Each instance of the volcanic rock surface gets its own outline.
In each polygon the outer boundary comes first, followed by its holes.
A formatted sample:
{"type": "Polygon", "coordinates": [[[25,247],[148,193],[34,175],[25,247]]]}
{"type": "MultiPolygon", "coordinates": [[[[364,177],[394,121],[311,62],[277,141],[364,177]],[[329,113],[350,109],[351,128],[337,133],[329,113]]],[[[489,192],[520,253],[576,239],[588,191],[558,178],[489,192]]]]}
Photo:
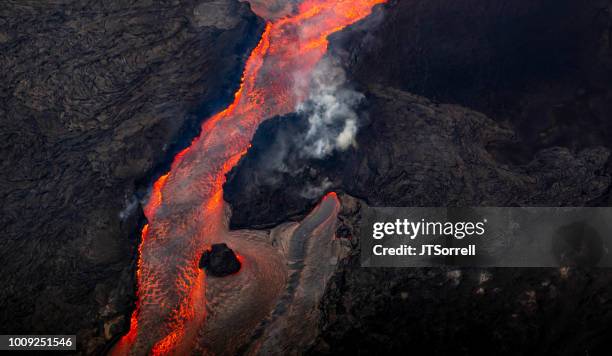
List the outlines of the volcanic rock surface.
{"type": "Polygon", "coordinates": [[[0,196],[2,200],[0,254],[3,287],[0,293],[0,329],[3,334],[76,334],[80,350],[87,354],[100,350],[112,339],[125,330],[133,305],[135,256],[142,215],[136,195],[144,195],[137,187],[147,187],[157,171],[173,157],[174,153],[197,134],[200,120],[229,102],[239,83],[243,63],[263,29],[263,23],[253,15],[246,4],[234,0],[137,2],[115,1],[19,1],[4,1],[0,9],[0,142],[2,157],[0,176],[0,196]]]}
{"type": "MultiPolygon", "coordinates": [[[[273,225],[280,219],[289,219],[314,201],[303,194],[304,186],[320,184],[321,180],[332,182],[325,189],[340,190],[361,197],[372,205],[405,206],[449,206],[583,205],[605,193],[610,185],[610,178],[604,170],[610,151],[601,147],[575,152],[559,147],[542,150],[526,165],[501,164],[487,149],[488,144],[510,142],[513,134],[482,114],[458,106],[435,104],[424,98],[390,88],[373,87],[368,95],[370,122],[358,135],[356,148],[322,160],[299,161],[297,153],[287,159],[301,169],[278,172],[263,171],[279,148],[276,144],[298,137],[305,124],[298,116],[279,118],[263,125],[257,134],[251,151],[229,177],[226,196],[234,208],[235,224],[273,225]]],[[[609,309],[612,298],[612,275],[605,270],[529,269],[422,269],[360,268],[358,246],[360,205],[343,193],[342,206],[352,207],[341,213],[338,230],[352,242],[352,255],[342,262],[327,288],[321,306],[320,332],[311,352],[325,354],[367,352],[403,353],[407,350],[430,354],[472,354],[494,350],[502,354],[530,353],[572,355],[587,349],[597,355],[607,344],[607,333],[612,319],[609,309]]],[[[288,152],[299,152],[301,146],[295,146],[288,152]]]]}
{"type": "Polygon", "coordinates": [[[586,2],[578,0],[489,1],[469,0],[392,0],[361,24],[352,27],[334,37],[337,54],[343,58],[354,81],[367,85],[377,83],[424,96],[437,102],[459,104],[484,113],[496,121],[513,126],[520,140],[503,150],[503,159],[526,164],[539,149],[558,145],[576,149],[599,145],[610,145],[612,101],[612,6],[611,0],[595,0],[586,2]]]}
{"type": "MultiPolygon", "coordinates": [[[[535,0],[531,1],[479,0],[392,0],[367,20],[335,36],[331,46],[359,90],[366,96],[355,146],[319,160],[301,155],[301,140],[309,125],[299,114],[271,120],[258,129],[251,151],[229,175],[224,196],[233,206],[232,227],[269,226],[304,215],[329,190],[343,191],[338,233],[351,238],[352,252],[339,265],[322,299],[318,335],[312,353],[355,352],[397,352],[473,354],[480,352],[543,354],[603,354],[612,321],[612,276],[606,271],[566,269],[360,269],[357,230],[361,208],[366,205],[565,205],[610,204],[609,138],[612,131],[612,8],[609,0],[535,0]]],[[[226,105],[238,85],[244,56],[255,44],[262,26],[245,4],[232,0],[132,3],[117,0],[103,1],[7,1],[0,7],[0,150],[3,156],[0,183],[2,201],[0,255],[3,264],[0,319],[2,333],[76,333],[83,353],[99,352],[126,327],[133,306],[135,250],[142,215],[137,197],[186,140],[196,135],[199,119],[226,105]]]]}
{"type": "Polygon", "coordinates": [[[339,191],[343,206],[337,232],[350,238],[353,253],[341,263],[322,300],[319,336],[310,351],[316,354],[384,352],[468,355],[493,352],[501,354],[604,354],[609,344],[607,337],[612,320],[612,274],[604,270],[573,269],[427,269],[359,268],[358,229],[361,206],[559,206],[608,205],[610,201],[610,118],[612,114],[612,22],[610,1],[544,0],[529,1],[411,0],[390,2],[367,19],[332,38],[333,55],[341,59],[357,89],[366,95],[355,146],[317,160],[302,154],[303,138],[309,127],[307,118],[293,114],[261,124],[249,152],[228,176],[224,197],[233,207],[232,226],[269,226],[303,215],[327,190],[339,191]]]}
{"type": "Polygon", "coordinates": [[[515,206],[524,204],[561,206],[586,203],[604,194],[610,185],[610,178],[604,171],[610,150],[602,147],[596,147],[574,152],[564,147],[552,147],[539,151],[528,164],[515,165],[498,162],[489,150],[490,145],[502,146],[513,142],[514,134],[511,130],[503,128],[485,115],[459,106],[435,104],[424,98],[395,89],[373,86],[367,94],[369,122],[358,133],[356,147],[321,159],[302,159],[300,141],[308,127],[303,117],[295,115],[274,119],[262,124],[253,141],[253,147],[228,178],[225,188],[225,197],[234,209],[232,220],[234,226],[272,225],[297,215],[316,202],[318,196],[305,194],[305,187],[321,187],[323,193],[327,190],[339,190],[364,199],[371,205],[392,206],[433,206],[442,205],[465,206],[515,206]],[[274,161],[284,148],[283,164],[274,161]],[[284,167],[280,171],[273,167],[284,167]]]}
{"type": "MultiPolygon", "coordinates": [[[[307,127],[304,118],[294,116],[275,119],[261,126],[250,152],[229,176],[225,194],[234,208],[235,225],[271,225],[297,215],[316,201],[304,194],[304,186],[317,186],[326,181],[325,189],[343,191],[362,198],[371,205],[396,206],[462,206],[583,205],[606,193],[610,185],[610,176],[604,172],[610,151],[602,146],[574,152],[566,148],[552,147],[539,151],[528,164],[520,165],[501,163],[487,149],[494,143],[499,146],[512,142],[514,134],[480,113],[454,105],[440,105],[418,96],[394,89],[373,86],[367,96],[370,121],[357,136],[357,147],[321,160],[300,160],[300,143],[287,150],[285,170],[274,172],[264,167],[280,166],[266,161],[276,156],[280,148],[300,137],[307,127]]],[[[354,253],[341,264],[326,291],[321,307],[320,334],[311,352],[318,353],[390,352],[399,354],[407,350],[430,354],[446,354],[462,350],[461,355],[497,350],[503,354],[527,353],[535,350],[542,354],[573,354],[587,350],[596,354],[606,345],[608,325],[612,322],[608,307],[612,301],[612,274],[604,270],[512,269],[424,269],[360,268],[358,247],[360,205],[345,197],[343,206],[358,206],[340,215],[338,231],[351,240],[354,253]]]]}
{"type": "Polygon", "coordinates": [[[224,242],[220,244],[213,244],[210,249],[206,250],[202,255],[199,264],[200,268],[206,269],[207,273],[213,276],[220,277],[226,276],[237,272],[240,270],[241,264],[233,250],[228,247],[224,242]]]}

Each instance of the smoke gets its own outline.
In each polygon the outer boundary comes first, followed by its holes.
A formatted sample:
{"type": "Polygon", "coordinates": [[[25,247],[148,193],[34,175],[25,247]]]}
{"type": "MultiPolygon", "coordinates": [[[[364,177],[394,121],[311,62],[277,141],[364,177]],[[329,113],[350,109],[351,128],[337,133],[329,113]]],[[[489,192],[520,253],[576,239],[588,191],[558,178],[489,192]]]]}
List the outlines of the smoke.
{"type": "Polygon", "coordinates": [[[301,196],[307,199],[313,199],[318,198],[325,193],[328,188],[332,186],[332,182],[328,178],[324,178],[318,185],[316,185],[309,183],[299,192],[301,196]]]}
{"type": "Polygon", "coordinates": [[[133,214],[134,214],[138,207],[140,202],[137,196],[133,195],[129,198],[125,196],[125,208],[119,213],[119,217],[121,221],[124,221],[133,214]]]}
{"type": "Polygon", "coordinates": [[[309,90],[309,95],[306,101],[298,105],[296,112],[308,119],[308,129],[303,139],[302,146],[302,154],[307,157],[321,159],[336,151],[343,151],[356,144],[355,139],[358,129],[358,116],[355,110],[364,99],[364,95],[350,88],[348,84],[345,72],[335,57],[325,57],[317,66],[312,75],[309,90]]]}
{"type": "MultiPolygon", "coordinates": [[[[294,73],[294,89],[296,97],[302,96],[306,93],[306,100],[296,106],[296,112],[300,117],[300,123],[296,125],[281,126],[266,150],[266,159],[259,163],[262,169],[261,174],[257,176],[257,180],[267,185],[273,185],[282,181],[281,174],[287,174],[294,176],[304,173],[304,160],[311,159],[324,159],[335,151],[344,151],[351,147],[356,147],[356,136],[359,126],[359,116],[357,112],[358,107],[364,100],[364,95],[352,89],[338,58],[334,56],[326,56],[317,65],[314,71],[309,75],[299,72],[294,73]]],[[[320,181],[317,186],[306,187],[302,196],[311,196],[316,195],[316,191],[325,191],[332,183],[320,181]]],[[[309,177],[313,179],[322,177],[309,177]]]]}
{"type": "MultiPolygon", "coordinates": [[[[357,147],[356,137],[365,114],[360,110],[365,99],[364,95],[353,88],[342,64],[350,62],[350,52],[343,49],[342,35],[334,39],[334,44],[318,63],[313,71],[293,67],[293,95],[301,100],[295,108],[296,116],[290,115],[293,124],[284,125],[280,124],[274,132],[273,139],[267,141],[265,157],[258,162],[258,174],[252,178],[264,186],[274,186],[285,183],[288,175],[304,183],[297,194],[308,199],[317,198],[334,186],[333,179],[326,176],[325,169],[312,173],[315,167],[323,163],[316,161],[329,159],[332,154],[341,152],[357,147]]],[[[383,11],[375,11],[365,20],[353,25],[353,30],[365,36],[358,36],[365,46],[374,46],[375,39],[370,33],[372,28],[378,26],[383,16],[383,11]]],[[[312,28],[297,28],[297,42],[305,43],[312,40],[312,28]]],[[[259,5],[266,4],[268,9],[277,9],[272,4],[284,2],[281,0],[255,0],[250,3],[259,5]]],[[[313,58],[305,58],[306,63],[313,58]]],[[[286,4],[294,0],[285,0],[286,4]]],[[[295,43],[296,48],[300,43],[295,43]]]]}

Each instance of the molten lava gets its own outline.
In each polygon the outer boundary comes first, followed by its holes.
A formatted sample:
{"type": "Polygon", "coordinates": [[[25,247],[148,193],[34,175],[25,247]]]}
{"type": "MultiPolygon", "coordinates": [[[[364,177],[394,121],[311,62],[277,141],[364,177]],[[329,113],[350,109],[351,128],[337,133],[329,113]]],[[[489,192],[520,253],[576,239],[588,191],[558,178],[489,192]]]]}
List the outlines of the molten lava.
{"type": "Polygon", "coordinates": [[[206,246],[223,241],[227,228],[222,188],[226,174],[239,160],[249,147],[251,139],[258,125],[267,118],[292,112],[308,95],[307,83],[315,66],[326,52],[329,35],[367,16],[374,5],[386,0],[340,0],[336,1],[304,0],[292,14],[268,23],[260,41],[246,62],[241,86],[230,106],[204,122],[201,134],[189,147],[176,156],[169,173],[155,182],[145,210],[149,224],[143,229],[137,275],[138,293],[137,307],[131,320],[131,330],[118,343],[112,351],[116,354],[144,354],[187,353],[195,347],[196,337],[206,318],[205,275],[198,267],[199,257],[206,246]]]}

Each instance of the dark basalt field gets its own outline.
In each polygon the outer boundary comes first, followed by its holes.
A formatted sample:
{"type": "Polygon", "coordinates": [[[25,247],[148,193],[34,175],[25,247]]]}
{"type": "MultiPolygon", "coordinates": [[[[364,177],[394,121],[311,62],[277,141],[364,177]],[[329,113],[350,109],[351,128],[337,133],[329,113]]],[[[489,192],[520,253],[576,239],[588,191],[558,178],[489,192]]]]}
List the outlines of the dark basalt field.
{"type": "MultiPolygon", "coordinates": [[[[376,8],[370,17],[331,36],[328,58],[336,58],[353,90],[364,95],[356,109],[359,129],[353,146],[318,158],[302,153],[309,127],[308,118],[300,112],[271,118],[258,128],[249,151],[227,175],[223,196],[232,208],[230,228],[261,229],[304,218],[327,192],[336,191],[342,203],[336,236],[346,238],[351,251],[340,261],[321,298],[315,341],[300,354],[389,353],[396,354],[609,355],[612,320],[612,271],[601,269],[360,268],[357,231],[363,206],[610,206],[612,178],[612,0],[393,0],[376,8]]],[[[98,2],[13,0],[0,3],[0,195],[2,203],[0,249],[0,334],[77,334],[80,354],[104,354],[127,329],[135,301],[135,273],[138,241],[144,220],[140,201],[156,177],[167,171],[172,158],[198,134],[200,121],[228,105],[237,89],[245,60],[261,35],[264,24],[245,3],[236,0],[135,2],[116,0],[98,2]]]]}
{"type": "Polygon", "coordinates": [[[2,202],[0,250],[3,288],[0,292],[0,330],[2,334],[76,333],[84,354],[102,350],[110,340],[125,332],[134,301],[134,273],[137,242],[142,224],[140,208],[133,196],[143,193],[156,175],[165,170],[175,152],[196,136],[201,119],[225,106],[237,88],[246,56],[258,41],[263,25],[243,2],[219,0],[214,12],[198,1],[137,3],[118,1],[18,1],[0,3],[0,136],[2,159],[0,194],[2,202]]]}
{"type": "MultiPolygon", "coordinates": [[[[228,176],[224,196],[233,207],[232,226],[271,226],[287,219],[297,219],[318,200],[304,194],[304,187],[318,187],[323,191],[341,191],[375,206],[607,206],[610,202],[610,118],[612,114],[611,2],[547,1],[438,1],[392,1],[369,19],[333,37],[331,46],[359,90],[366,94],[356,146],[321,159],[308,158],[299,152],[308,126],[306,118],[295,115],[273,119],[260,126],[249,153],[228,176]],[[272,170],[278,157],[283,157],[283,169],[272,170]]],[[[317,354],[381,352],[472,355],[480,353],[557,355],[606,354],[611,324],[612,273],[601,269],[560,271],[556,269],[424,269],[360,268],[357,239],[359,212],[345,210],[340,231],[352,239],[353,255],[345,260],[327,287],[321,306],[320,335],[310,352],[317,354]]]]}
{"type": "Polygon", "coordinates": [[[356,147],[323,159],[300,159],[298,137],[309,125],[297,117],[277,118],[263,124],[254,139],[254,147],[229,177],[225,192],[226,199],[235,207],[232,221],[235,226],[269,224],[297,214],[317,198],[307,199],[293,190],[291,184],[301,185],[311,177],[314,185],[327,178],[333,183],[327,190],[340,189],[376,205],[488,205],[511,206],[520,204],[589,205],[607,202],[609,198],[609,116],[611,112],[612,47],[609,42],[612,19],[607,1],[587,5],[574,1],[490,2],[486,4],[476,1],[392,1],[366,20],[332,37],[332,53],[341,58],[350,78],[366,96],[356,147]],[[288,153],[289,171],[274,172],[269,157],[281,147],[288,153]],[[256,179],[274,174],[285,181],[256,179]],[[266,209],[289,207],[267,214],[266,209]],[[310,166],[318,173],[306,174],[310,166]]]}

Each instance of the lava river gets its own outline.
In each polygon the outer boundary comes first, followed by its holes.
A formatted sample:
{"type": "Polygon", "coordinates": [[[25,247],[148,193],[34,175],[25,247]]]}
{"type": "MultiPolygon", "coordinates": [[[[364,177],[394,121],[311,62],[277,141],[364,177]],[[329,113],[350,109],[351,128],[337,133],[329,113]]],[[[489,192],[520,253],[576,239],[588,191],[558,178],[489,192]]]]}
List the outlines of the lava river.
{"type": "MultiPolygon", "coordinates": [[[[247,342],[254,343],[252,335],[272,313],[287,290],[292,274],[286,264],[303,247],[300,238],[307,235],[317,235],[337,210],[338,200],[329,194],[309,218],[318,223],[305,223],[290,234],[293,239],[285,257],[258,232],[230,232],[227,227],[229,210],[222,198],[225,175],[248,149],[252,136],[260,123],[267,118],[292,112],[308,95],[308,78],[327,50],[327,36],[367,16],[374,5],[385,0],[304,0],[291,14],[268,22],[260,41],[247,60],[241,85],[229,107],[204,122],[201,134],[190,146],[176,156],[169,172],[156,181],[145,209],[148,225],[143,229],[137,273],[138,299],[128,332],[112,350],[112,354],[145,354],[234,353],[247,342]],[[244,266],[237,275],[214,281],[198,268],[198,259],[205,248],[216,242],[226,242],[239,253],[244,266]]],[[[256,348],[264,351],[267,346],[262,344],[256,348]]]]}

